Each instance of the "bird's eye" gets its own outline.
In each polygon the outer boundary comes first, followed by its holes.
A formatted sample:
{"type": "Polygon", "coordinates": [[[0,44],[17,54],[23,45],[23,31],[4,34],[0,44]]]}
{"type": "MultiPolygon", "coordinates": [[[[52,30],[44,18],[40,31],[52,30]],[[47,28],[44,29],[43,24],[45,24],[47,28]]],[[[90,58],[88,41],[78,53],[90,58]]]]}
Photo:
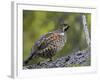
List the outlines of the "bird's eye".
{"type": "Polygon", "coordinates": [[[67,31],[67,28],[65,28],[64,31],[67,31]]]}

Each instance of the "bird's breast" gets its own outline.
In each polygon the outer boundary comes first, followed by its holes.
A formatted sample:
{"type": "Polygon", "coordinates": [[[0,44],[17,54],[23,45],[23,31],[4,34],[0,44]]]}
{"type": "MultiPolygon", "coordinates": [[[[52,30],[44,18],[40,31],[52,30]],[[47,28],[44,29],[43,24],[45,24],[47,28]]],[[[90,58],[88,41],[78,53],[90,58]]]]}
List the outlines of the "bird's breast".
{"type": "Polygon", "coordinates": [[[64,33],[59,34],[61,33],[53,33],[51,34],[47,36],[46,35],[42,43],[42,40],[41,42],[41,46],[39,46],[37,53],[42,57],[48,58],[53,56],[54,54],[55,56],[55,53],[62,49],[66,42],[66,38],[64,34],[63,36],[64,33]]]}
{"type": "Polygon", "coordinates": [[[47,42],[48,40],[48,45],[52,45],[54,49],[54,50],[58,51],[62,49],[66,42],[66,38],[64,34],[64,33],[59,34],[61,33],[56,33],[52,35],[48,38],[47,42]]]}

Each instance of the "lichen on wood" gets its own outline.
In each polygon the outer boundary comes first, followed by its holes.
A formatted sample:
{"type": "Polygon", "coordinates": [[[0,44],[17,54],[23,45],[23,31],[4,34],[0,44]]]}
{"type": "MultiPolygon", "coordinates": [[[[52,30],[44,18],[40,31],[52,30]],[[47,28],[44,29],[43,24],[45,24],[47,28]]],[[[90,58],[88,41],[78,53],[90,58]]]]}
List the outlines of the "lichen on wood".
{"type": "Polygon", "coordinates": [[[90,50],[87,49],[85,50],[72,53],[69,55],[59,58],[54,61],[46,61],[39,64],[35,64],[27,66],[22,67],[25,69],[35,69],[48,68],[54,68],[63,67],[67,67],[80,66],[89,66],[90,64],[89,60],[90,62],[90,50]]]}

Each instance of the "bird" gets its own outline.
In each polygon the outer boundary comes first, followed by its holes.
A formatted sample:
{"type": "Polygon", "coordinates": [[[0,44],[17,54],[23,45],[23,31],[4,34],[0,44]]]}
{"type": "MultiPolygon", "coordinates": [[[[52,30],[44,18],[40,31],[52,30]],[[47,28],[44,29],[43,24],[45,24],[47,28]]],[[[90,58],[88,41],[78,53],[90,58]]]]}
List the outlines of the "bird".
{"type": "Polygon", "coordinates": [[[63,48],[67,40],[67,34],[66,33],[70,26],[67,24],[64,23],[58,26],[60,27],[56,30],[51,32],[49,32],[46,34],[40,37],[40,39],[36,41],[32,48],[31,47],[31,52],[29,56],[24,62],[24,63],[22,64],[27,65],[30,61],[31,60],[35,57],[37,56],[40,57],[52,60],[52,57],[63,48]]]}

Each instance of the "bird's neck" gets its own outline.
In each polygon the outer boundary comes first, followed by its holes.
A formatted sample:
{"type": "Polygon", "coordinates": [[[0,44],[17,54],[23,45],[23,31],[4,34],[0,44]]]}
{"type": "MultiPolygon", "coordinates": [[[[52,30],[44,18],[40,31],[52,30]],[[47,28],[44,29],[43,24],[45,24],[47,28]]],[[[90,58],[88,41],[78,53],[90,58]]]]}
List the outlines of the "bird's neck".
{"type": "Polygon", "coordinates": [[[64,32],[61,32],[60,35],[64,36],[64,32]]]}

